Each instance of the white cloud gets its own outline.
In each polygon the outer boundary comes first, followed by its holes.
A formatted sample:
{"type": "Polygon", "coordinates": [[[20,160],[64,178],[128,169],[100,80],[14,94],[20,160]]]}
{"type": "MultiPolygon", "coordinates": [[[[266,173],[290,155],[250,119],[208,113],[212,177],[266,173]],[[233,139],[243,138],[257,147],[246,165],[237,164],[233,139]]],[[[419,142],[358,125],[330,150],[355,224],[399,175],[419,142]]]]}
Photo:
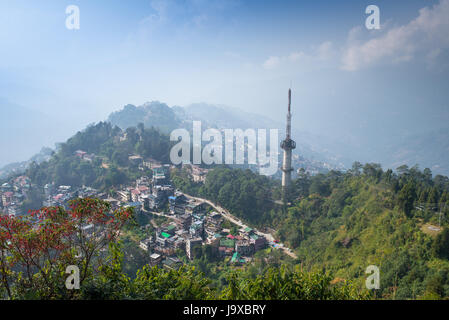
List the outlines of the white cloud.
{"type": "Polygon", "coordinates": [[[263,63],[263,67],[266,69],[272,69],[277,67],[280,63],[280,58],[276,56],[271,56],[263,63]]]}
{"type": "Polygon", "coordinates": [[[402,26],[395,27],[384,33],[367,41],[360,43],[356,43],[355,38],[360,33],[360,29],[352,29],[348,37],[348,45],[343,52],[342,61],[342,69],[352,71],[383,61],[387,61],[395,63],[410,61],[415,57],[419,55],[427,56],[427,59],[436,59],[439,55],[430,53],[449,48],[449,0],[441,0],[439,4],[435,5],[431,8],[427,7],[420,9],[418,17],[407,24],[402,26]]]}
{"type": "Polygon", "coordinates": [[[330,60],[334,55],[334,50],[332,42],[326,41],[319,45],[311,48],[310,52],[298,51],[293,52],[288,55],[284,56],[271,56],[266,60],[264,61],[263,66],[266,69],[274,69],[280,66],[280,65],[287,66],[299,63],[303,64],[306,63],[317,63],[321,64],[325,61],[330,60]]]}
{"type": "Polygon", "coordinates": [[[333,54],[333,49],[332,42],[328,41],[324,42],[317,48],[317,55],[318,59],[323,60],[327,60],[331,58],[333,54]]]}
{"type": "Polygon", "coordinates": [[[306,55],[304,52],[300,51],[299,52],[295,52],[291,53],[288,57],[289,60],[293,62],[297,61],[307,56],[306,55]]]}

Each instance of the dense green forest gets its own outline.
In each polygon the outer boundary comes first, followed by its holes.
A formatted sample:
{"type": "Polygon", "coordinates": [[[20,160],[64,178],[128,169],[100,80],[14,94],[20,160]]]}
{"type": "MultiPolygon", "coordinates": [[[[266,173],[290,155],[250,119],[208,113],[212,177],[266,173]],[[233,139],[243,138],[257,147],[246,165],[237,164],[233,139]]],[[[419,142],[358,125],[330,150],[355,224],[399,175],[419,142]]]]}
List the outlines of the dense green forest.
{"type": "Polygon", "coordinates": [[[365,270],[368,265],[378,265],[381,273],[381,287],[376,294],[384,298],[440,298],[449,297],[449,226],[447,217],[449,212],[449,178],[439,175],[433,177],[429,169],[420,170],[416,167],[401,166],[394,172],[390,169],[385,171],[377,164],[361,164],[357,162],[346,172],[333,171],[311,177],[302,170],[290,191],[293,203],[288,207],[275,205],[273,201],[280,198],[279,184],[249,171],[235,170],[224,167],[216,168],[209,173],[204,186],[189,181],[186,171],[178,170],[174,172],[176,185],[183,190],[215,201],[240,217],[256,226],[265,225],[275,229],[280,240],[296,250],[301,265],[308,270],[327,270],[340,279],[355,279],[359,286],[363,286],[366,278],[365,270]]]}
{"type": "Polygon", "coordinates": [[[381,272],[381,287],[379,291],[380,296],[387,298],[449,297],[449,263],[447,259],[449,250],[448,226],[447,215],[449,211],[449,181],[447,177],[437,175],[434,179],[429,169],[422,171],[404,166],[398,168],[395,174],[391,170],[383,171],[379,165],[355,163],[352,169],[346,173],[334,172],[314,177],[303,176],[296,181],[298,195],[301,199],[285,212],[274,225],[281,239],[296,248],[303,265],[309,268],[324,268],[331,271],[338,277],[349,279],[359,278],[362,284],[366,267],[372,264],[377,265],[381,272]]]}
{"type": "Polygon", "coordinates": [[[101,122],[95,125],[88,126],[84,131],[79,132],[65,142],[60,145],[58,150],[50,160],[40,164],[32,163],[26,173],[34,183],[40,186],[53,182],[57,185],[70,185],[76,187],[84,185],[100,189],[107,189],[108,187],[121,185],[133,180],[139,174],[138,169],[130,165],[128,157],[134,154],[138,154],[146,158],[151,158],[168,163],[170,147],[169,137],[153,127],[147,129],[141,123],[136,127],[131,127],[123,131],[118,127],[106,122],[101,122]],[[86,161],[74,154],[79,150],[95,155],[91,161],[86,161]]]}

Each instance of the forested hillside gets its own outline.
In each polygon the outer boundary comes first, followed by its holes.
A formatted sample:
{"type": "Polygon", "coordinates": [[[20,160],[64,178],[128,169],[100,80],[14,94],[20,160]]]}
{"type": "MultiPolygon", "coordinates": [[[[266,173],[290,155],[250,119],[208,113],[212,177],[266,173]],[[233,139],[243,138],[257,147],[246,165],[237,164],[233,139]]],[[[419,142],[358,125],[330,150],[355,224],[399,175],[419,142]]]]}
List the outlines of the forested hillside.
{"type": "Polygon", "coordinates": [[[304,299],[308,300],[365,299],[369,297],[366,290],[361,290],[353,286],[350,281],[343,283],[334,283],[329,275],[322,273],[311,273],[288,267],[276,268],[269,266],[253,277],[239,271],[234,270],[223,278],[222,288],[217,288],[210,279],[193,267],[185,266],[177,270],[167,270],[146,265],[139,269],[130,277],[124,271],[124,256],[119,236],[121,232],[137,230],[133,208],[120,208],[112,212],[109,203],[96,199],[76,199],[69,202],[69,209],[50,207],[43,208],[32,213],[33,220],[29,217],[0,216],[0,271],[0,299],[128,299],[190,299],[304,299]],[[65,286],[67,276],[64,271],[68,265],[80,266],[80,290],[67,290],[65,286]],[[102,230],[93,238],[86,232],[79,232],[86,220],[95,225],[96,230],[102,230]],[[74,250],[75,243],[81,254],[74,250]],[[34,220],[40,222],[34,226],[34,220]],[[9,254],[3,255],[5,249],[9,254]]]}
{"type": "Polygon", "coordinates": [[[84,131],[80,131],[66,142],[60,145],[58,151],[47,161],[40,164],[32,163],[26,173],[36,185],[42,186],[47,183],[53,182],[57,185],[70,185],[76,187],[83,185],[101,189],[126,183],[135,176],[136,170],[129,166],[129,155],[138,154],[146,158],[150,157],[160,161],[168,162],[170,149],[169,137],[152,128],[147,129],[141,123],[137,127],[130,127],[123,131],[118,127],[105,122],[101,122],[87,127],[84,131]],[[75,155],[78,150],[85,152],[90,156],[87,160],[75,155]]]}
{"type": "Polygon", "coordinates": [[[127,105],[121,110],[111,113],[107,120],[113,125],[119,127],[124,130],[130,127],[134,127],[141,123],[143,123],[147,128],[156,127],[165,133],[167,133],[179,127],[181,123],[181,121],[176,115],[174,111],[164,103],[153,101],[154,102],[149,102],[137,107],[130,104],[127,105]]]}
{"type": "Polygon", "coordinates": [[[328,270],[338,279],[357,279],[358,286],[363,286],[366,278],[365,270],[370,264],[380,267],[381,287],[376,296],[386,298],[436,298],[449,297],[449,178],[439,175],[433,177],[429,168],[422,171],[404,166],[398,168],[396,174],[391,170],[383,171],[379,165],[355,163],[349,172],[332,171],[325,175],[310,176],[302,172],[292,187],[293,203],[288,209],[272,203],[279,195],[278,184],[248,171],[217,168],[208,174],[205,185],[200,187],[187,182],[181,171],[175,181],[184,189],[212,199],[254,225],[266,225],[275,229],[280,240],[294,248],[303,267],[309,270],[328,270]]]}

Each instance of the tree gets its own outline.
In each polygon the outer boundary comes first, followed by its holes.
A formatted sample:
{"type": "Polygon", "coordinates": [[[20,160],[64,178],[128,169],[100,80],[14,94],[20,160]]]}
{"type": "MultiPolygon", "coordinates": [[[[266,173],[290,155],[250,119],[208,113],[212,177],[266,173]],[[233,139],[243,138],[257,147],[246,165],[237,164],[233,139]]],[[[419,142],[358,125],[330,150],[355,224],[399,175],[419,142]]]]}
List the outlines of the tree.
{"type": "Polygon", "coordinates": [[[268,268],[263,274],[259,275],[254,279],[242,277],[239,273],[235,272],[230,275],[228,279],[229,285],[221,294],[220,298],[224,299],[247,300],[330,300],[353,299],[366,299],[368,296],[367,292],[358,290],[348,281],[341,283],[332,283],[332,276],[321,273],[306,273],[301,271],[297,268],[294,270],[290,270],[284,266],[280,268],[268,268]]]}
{"type": "Polygon", "coordinates": [[[318,194],[322,196],[327,196],[329,195],[331,190],[329,185],[322,174],[319,174],[312,179],[309,190],[309,194],[318,194]]]}
{"type": "Polygon", "coordinates": [[[432,187],[428,195],[427,201],[431,206],[435,206],[435,204],[439,202],[439,193],[436,187],[432,187]]]}
{"type": "Polygon", "coordinates": [[[76,199],[69,202],[70,209],[66,210],[61,207],[47,207],[34,211],[28,217],[0,216],[0,267],[2,271],[2,287],[7,291],[9,298],[20,297],[24,298],[29,297],[48,299],[52,298],[66,298],[75,292],[69,293],[63,289],[65,268],[70,265],[77,265],[80,269],[80,284],[105,264],[100,255],[101,251],[111,243],[116,242],[123,226],[132,217],[132,208],[121,208],[111,212],[109,203],[96,199],[76,199]],[[19,267],[21,271],[17,273],[13,267],[19,267]],[[15,278],[14,287],[10,284],[15,278]]]}
{"type": "Polygon", "coordinates": [[[214,291],[208,287],[210,280],[204,277],[202,273],[197,273],[194,268],[182,267],[178,270],[173,270],[165,271],[156,267],[151,268],[145,265],[137,274],[135,281],[133,283],[133,292],[132,294],[135,299],[155,300],[154,299],[181,300],[192,300],[209,299],[214,297],[214,291]]]}
{"type": "Polygon", "coordinates": [[[376,163],[366,163],[363,168],[363,171],[364,175],[378,179],[381,177],[383,172],[382,171],[381,165],[376,163]]]}
{"type": "Polygon", "coordinates": [[[411,182],[408,183],[404,185],[404,186],[399,193],[398,197],[398,201],[401,207],[401,208],[409,218],[414,207],[414,203],[416,199],[416,192],[415,185],[411,182]]]}
{"type": "Polygon", "coordinates": [[[295,193],[303,197],[308,196],[311,181],[310,176],[303,168],[301,168],[298,174],[298,178],[294,181],[295,193]]]}
{"type": "Polygon", "coordinates": [[[356,161],[352,164],[352,168],[350,170],[351,174],[356,175],[356,176],[360,175],[362,167],[362,164],[360,162],[356,161]]]}
{"type": "Polygon", "coordinates": [[[424,180],[427,184],[431,184],[432,182],[432,172],[429,168],[425,168],[423,171],[424,180]]]}
{"type": "Polygon", "coordinates": [[[23,212],[27,212],[36,208],[38,208],[42,206],[43,198],[42,193],[35,187],[31,187],[30,191],[27,193],[27,197],[25,201],[24,200],[21,207],[22,211],[23,212]]]}
{"type": "Polygon", "coordinates": [[[398,167],[397,166],[396,170],[399,174],[400,175],[408,175],[410,171],[409,167],[406,165],[402,165],[398,167]]]}
{"type": "Polygon", "coordinates": [[[128,152],[125,150],[116,150],[112,155],[111,160],[116,164],[120,166],[126,166],[128,163],[128,152]]]}
{"type": "Polygon", "coordinates": [[[444,228],[442,232],[437,235],[432,245],[432,249],[435,255],[438,257],[445,259],[449,259],[449,228],[444,228]]]}

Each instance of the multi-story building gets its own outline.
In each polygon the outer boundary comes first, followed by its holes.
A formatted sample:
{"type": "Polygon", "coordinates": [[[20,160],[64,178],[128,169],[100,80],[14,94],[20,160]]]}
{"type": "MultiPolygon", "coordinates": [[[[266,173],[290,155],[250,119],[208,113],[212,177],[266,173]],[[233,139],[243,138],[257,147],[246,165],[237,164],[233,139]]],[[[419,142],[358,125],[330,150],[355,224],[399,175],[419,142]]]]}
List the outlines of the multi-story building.
{"type": "Polygon", "coordinates": [[[44,193],[46,197],[51,197],[49,196],[53,195],[55,188],[54,184],[46,184],[44,187],[44,193]]]}
{"type": "Polygon", "coordinates": [[[150,256],[150,258],[149,265],[151,266],[155,266],[159,264],[162,260],[162,256],[160,254],[156,253],[152,253],[150,256]]]}
{"type": "Polygon", "coordinates": [[[139,247],[145,251],[147,251],[151,250],[152,241],[149,237],[149,239],[147,239],[140,241],[139,246],[139,247]]]}
{"type": "Polygon", "coordinates": [[[189,229],[192,222],[192,218],[191,215],[186,214],[182,214],[184,215],[176,216],[174,219],[179,229],[186,230],[188,230],[189,229]]]}
{"type": "Polygon", "coordinates": [[[224,238],[219,240],[219,251],[220,255],[232,255],[235,249],[235,240],[231,239],[224,238]]]}
{"type": "Polygon", "coordinates": [[[141,193],[139,189],[135,188],[137,189],[131,189],[131,201],[133,202],[137,202],[141,193]]]}
{"type": "Polygon", "coordinates": [[[172,270],[177,270],[183,265],[180,259],[176,257],[165,257],[167,258],[162,261],[162,264],[165,269],[172,270]]]}
{"type": "Polygon", "coordinates": [[[250,244],[251,242],[254,246],[254,250],[257,251],[264,248],[266,245],[266,239],[263,237],[259,236],[255,234],[252,234],[250,237],[250,244]]]}
{"type": "Polygon", "coordinates": [[[153,173],[153,186],[161,185],[165,185],[167,182],[166,174],[164,168],[162,167],[156,167],[152,169],[153,173]]]}
{"type": "Polygon", "coordinates": [[[7,213],[10,215],[14,216],[18,215],[20,210],[18,206],[14,203],[11,203],[7,208],[7,213]]]}
{"type": "Polygon", "coordinates": [[[10,191],[7,191],[2,194],[2,202],[4,207],[8,206],[9,204],[13,202],[13,197],[14,193],[10,191]]]}
{"type": "Polygon", "coordinates": [[[12,191],[13,189],[11,185],[9,183],[5,182],[6,183],[3,183],[1,187],[1,191],[4,192],[12,191]]]}
{"type": "Polygon", "coordinates": [[[253,254],[254,252],[254,245],[249,242],[251,241],[245,240],[240,240],[235,242],[235,251],[241,255],[245,256],[249,256],[253,254]]]}
{"type": "Polygon", "coordinates": [[[187,257],[191,260],[193,260],[194,256],[194,251],[195,247],[200,247],[202,244],[202,239],[200,238],[188,238],[186,242],[186,251],[187,257]]]}
{"type": "Polygon", "coordinates": [[[189,214],[205,214],[206,212],[206,203],[202,202],[198,203],[187,203],[185,206],[185,212],[189,214]]]}
{"type": "Polygon", "coordinates": [[[199,220],[197,220],[192,223],[190,227],[189,232],[191,236],[197,238],[197,237],[202,238],[203,238],[204,234],[204,226],[203,221],[199,220]]]}
{"type": "Polygon", "coordinates": [[[116,192],[119,198],[122,202],[128,202],[132,201],[131,195],[129,190],[121,190],[116,192]]]}
{"type": "Polygon", "coordinates": [[[128,159],[131,166],[137,167],[143,163],[143,158],[141,156],[137,155],[131,155],[133,156],[129,156],[128,159]]]}
{"type": "Polygon", "coordinates": [[[175,195],[177,196],[172,196],[168,197],[169,205],[170,209],[170,213],[175,214],[183,215],[185,213],[185,209],[187,202],[187,198],[183,195],[175,195]]]}
{"type": "Polygon", "coordinates": [[[130,207],[134,208],[134,211],[137,215],[142,209],[142,203],[140,202],[130,202],[126,204],[125,207],[126,208],[130,207]]]}

